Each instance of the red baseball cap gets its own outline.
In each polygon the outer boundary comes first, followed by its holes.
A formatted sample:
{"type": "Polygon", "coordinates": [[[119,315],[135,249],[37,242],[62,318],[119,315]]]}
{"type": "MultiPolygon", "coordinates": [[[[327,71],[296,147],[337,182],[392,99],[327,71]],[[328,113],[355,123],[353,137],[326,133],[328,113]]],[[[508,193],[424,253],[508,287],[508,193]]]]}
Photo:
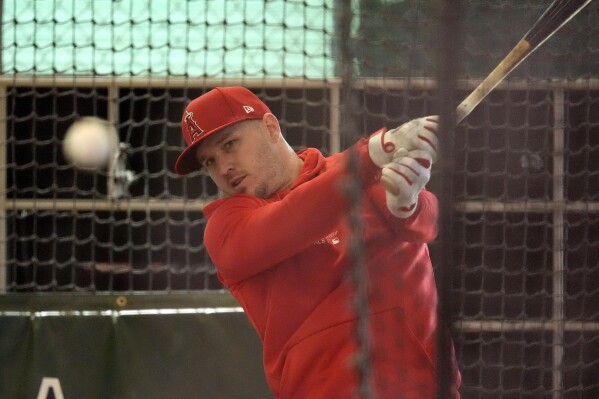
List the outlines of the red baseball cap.
{"type": "Polygon", "coordinates": [[[182,133],[187,145],[176,161],[175,170],[179,175],[185,175],[201,168],[196,158],[195,150],[204,139],[231,125],[245,120],[260,119],[267,113],[271,112],[264,102],[249,90],[239,86],[231,87],[217,87],[195,99],[187,106],[182,117],[181,126],[182,133]]]}

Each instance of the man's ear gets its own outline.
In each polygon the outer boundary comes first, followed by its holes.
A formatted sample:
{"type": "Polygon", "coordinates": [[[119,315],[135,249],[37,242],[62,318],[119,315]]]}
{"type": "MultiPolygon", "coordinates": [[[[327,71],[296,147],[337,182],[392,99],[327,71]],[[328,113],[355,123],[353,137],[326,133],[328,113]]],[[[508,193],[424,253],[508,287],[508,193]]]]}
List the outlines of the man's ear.
{"type": "Polygon", "coordinates": [[[263,125],[267,128],[269,135],[274,142],[278,141],[281,133],[280,126],[278,120],[274,114],[270,113],[266,113],[262,119],[263,125]]]}

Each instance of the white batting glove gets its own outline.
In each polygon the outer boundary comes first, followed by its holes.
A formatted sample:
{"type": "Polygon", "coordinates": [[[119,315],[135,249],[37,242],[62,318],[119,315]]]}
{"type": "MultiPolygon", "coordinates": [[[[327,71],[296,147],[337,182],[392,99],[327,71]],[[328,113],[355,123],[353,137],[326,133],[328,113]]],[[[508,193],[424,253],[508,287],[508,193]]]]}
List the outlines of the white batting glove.
{"type": "Polygon", "coordinates": [[[395,152],[403,148],[408,151],[419,150],[427,151],[433,163],[437,160],[437,151],[439,147],[439,142],[437,137],[438,121],[438,116],[429,116],[412,120],[394,129],[387,131],[382,129],[372,134],[369,139],[368,147],[370,156],[374,164],[382,168],[393,160],[395,152]]]}
{"type": "Polygon", "coordinates": [[[404,150],[396,151],[394,159],[382,169],[382,174],[391,180],[399,190],[397,194],[386,190],[386,206],[393,215],[399,218],[404,219],[412,215],[416,210],[418,202],[418,197],[421,191],[430,179],[432,160],[429,152],[422,150],[416,150],[408,152],[404,150]]]}

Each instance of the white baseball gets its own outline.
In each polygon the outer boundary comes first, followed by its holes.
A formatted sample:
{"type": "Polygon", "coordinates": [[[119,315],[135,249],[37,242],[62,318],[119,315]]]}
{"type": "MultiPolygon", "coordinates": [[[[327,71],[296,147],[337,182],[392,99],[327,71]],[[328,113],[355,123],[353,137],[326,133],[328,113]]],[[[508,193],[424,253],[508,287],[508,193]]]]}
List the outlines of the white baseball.
{"type": "Polygon", "coordinates": [[[118,140],[116,129],[107,121],[97,117],[83,117],[72,124],[67,131],[63,143],[63,152],[66,159],[80,169],[96,169],[106,167],[117,148],[118,140]]]}

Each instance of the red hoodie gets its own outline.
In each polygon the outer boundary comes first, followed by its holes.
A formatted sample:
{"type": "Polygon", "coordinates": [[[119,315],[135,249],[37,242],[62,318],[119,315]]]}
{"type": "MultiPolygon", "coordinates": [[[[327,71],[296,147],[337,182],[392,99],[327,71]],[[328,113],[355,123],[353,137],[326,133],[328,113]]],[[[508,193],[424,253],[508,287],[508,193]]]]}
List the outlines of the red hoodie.
{"type": "MultiPolygon", "coordinates": [[[[351,232],[348,226],[348,201],[339,184],[348,176],[346,170],[347,151],[325,158],[317,149],[307,149],[297,153],[304,161],[300,174],[290,187],[264,199],[243,194],[217,200],[204,208],[208,222],[205,233],[205,244],[221,280],[242,306],[262,341],[265,373],[271,390],[280,399],[343,399],[357,397],[359,379],[356,367],[356,313],[352,306],[355,295],[349,276],[348,244],[351,232]]],[[[436,236],[438,211],[436,198],[426,190],[421,191],[416,212],[410,218],[402,220],[392,216],[385,206],[385,190],[377,181],[381,172],[371,161],[367,153],[367,140],[363,139],[353,147],[359,155],[364,176],[361,209],[366,264],[371,288],[368,301],[372,388],[378,398],[434,398],[436,386],[435,366],[436,352],[436,289],[427,246],[436,236]]],[[[460,377],[455,371],[455,398],[460,377]]]]}

